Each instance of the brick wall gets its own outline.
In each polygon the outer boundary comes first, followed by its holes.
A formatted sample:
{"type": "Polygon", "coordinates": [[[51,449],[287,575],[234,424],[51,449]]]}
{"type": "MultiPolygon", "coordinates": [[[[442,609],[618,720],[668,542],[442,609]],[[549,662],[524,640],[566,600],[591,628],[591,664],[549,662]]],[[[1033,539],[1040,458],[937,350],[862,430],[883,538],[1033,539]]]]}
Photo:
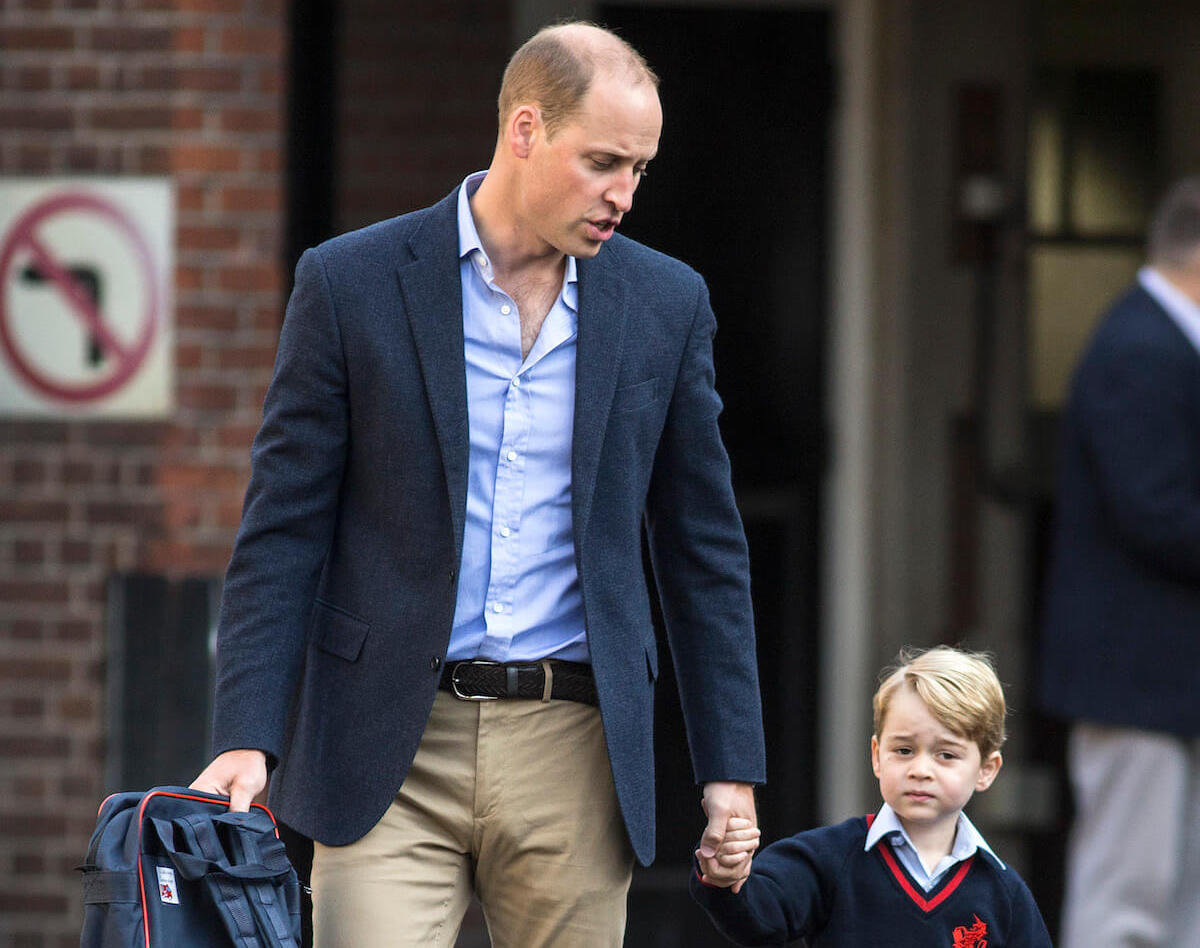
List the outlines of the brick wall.
{"type": "Polygon", "coordinates": [[[102,790],[105,582],[113,571],[141,570],[176,575],[219,575],[229,555],[248,469],[248,455],[273,357],[285,280],[280,263],[285,12],[283,0],[6,0],[0,8],[0,176],[79,174],[171,176],[177,195],[175,299],[177,411],[168,422],[138,423],[0,421],[0,947],[47,948],[78,944],[81,915],[74,866],[81,861],[102,790]]]}

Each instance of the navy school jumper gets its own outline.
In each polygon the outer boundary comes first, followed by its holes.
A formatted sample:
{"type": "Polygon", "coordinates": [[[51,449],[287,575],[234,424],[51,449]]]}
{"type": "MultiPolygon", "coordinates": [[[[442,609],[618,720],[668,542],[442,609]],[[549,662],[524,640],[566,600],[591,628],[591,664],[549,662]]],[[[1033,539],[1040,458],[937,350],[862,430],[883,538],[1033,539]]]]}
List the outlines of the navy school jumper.
{"type": "Polygon", "coordinates": [[[722,933],[739,945],[783,945],[805,937],[810,948],[876,948],[1052,948],[1050,937],[1029,889],[1015,871],[1004,867],[983,849],[949,870],[928,894],[910,878],[884,839],[869,851],[863,851],[870,821],[860,816],[836,825],[807,831],[773,843],[755,857],[751,874],[739,894],[702,883],[694,864],[690,891],[722,933]]]}

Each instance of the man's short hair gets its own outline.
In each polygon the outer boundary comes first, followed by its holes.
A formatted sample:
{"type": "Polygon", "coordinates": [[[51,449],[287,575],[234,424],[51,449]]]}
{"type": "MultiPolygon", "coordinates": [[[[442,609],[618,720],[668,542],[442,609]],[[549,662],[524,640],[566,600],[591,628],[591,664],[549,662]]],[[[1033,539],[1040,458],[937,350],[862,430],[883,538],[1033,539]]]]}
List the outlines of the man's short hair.
{"type": "Polygon", "coordinates": [[[901,650],[896,663],[883,671],[880,684],[873,698],[875,736],[880,736],[886,714],[898,689],[907,688],[916,693],[939,722],[949,730],[976,743],[983,758],[1000,749],[1006,739],[1005,728],[1006,706],[1002,687],[989,656],[985,653],[971,652],[947,646],[939,646],[926,650],[901,650]]]}
{"type": "Polygon", "coordinates": [[[553,136],[560,127],[576,115],[598,69],[627,72],[634,83],[649,82],[657,88],[658,78],[641,55],[632,46],[612,32],[590,23],[576,21],[544,27],[514,53],[505,70],[498,99],[498,121],[501,129],[514,108],[520,104],[533,103],[538,105],[549,137],[553,136]]]}
{"type": "Polygon", "coordinates": [[[1149,228],[1147,253],[1149,262],[1153,265],[1182,269],[1193,264],[1195,255],[1200,248],[1200,177],[1194,176],[1181,179],[1170,188],[1156,209],[1149,228]]]}

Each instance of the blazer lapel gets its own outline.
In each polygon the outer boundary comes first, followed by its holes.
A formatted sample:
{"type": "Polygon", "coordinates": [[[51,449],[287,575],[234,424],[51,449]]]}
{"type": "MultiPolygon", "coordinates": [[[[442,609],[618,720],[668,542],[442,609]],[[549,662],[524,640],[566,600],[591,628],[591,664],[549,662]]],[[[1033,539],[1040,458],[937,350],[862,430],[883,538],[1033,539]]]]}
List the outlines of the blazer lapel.
{"type": "Polygon", "coordinates": [[[457,190],[431,209],[429,218],[408,241],[414,260],[399,267],[400,286],[418,356],[444,468],[457,550],[461,553],[465,514],[469,449],[462,300],[458,250],[457,190]]]}
{"type": "Polygon", "coordinates": [[[579,299],[572,471],[572,500],[574,529],[577,547],[586,531],[600,455],[611,406],[627,317],[626,299],[629,285],[604,262],[597,260],[578,260],[579,299]]]}

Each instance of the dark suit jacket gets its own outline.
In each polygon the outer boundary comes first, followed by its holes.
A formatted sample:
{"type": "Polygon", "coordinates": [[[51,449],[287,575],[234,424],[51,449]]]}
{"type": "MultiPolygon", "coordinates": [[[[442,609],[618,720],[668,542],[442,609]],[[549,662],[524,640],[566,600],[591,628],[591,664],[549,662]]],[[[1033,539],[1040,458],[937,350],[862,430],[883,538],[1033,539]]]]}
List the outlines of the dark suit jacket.
{"type": "MultiPolygon", "coordinates": [[[[432,707],[454,615],[467,492],[468,426],[455,192],[433,207],[344,235],[305,253],[298,265],[253,463],[241,528],[227,575],[220,623],[214,749],[263,748],[275,764],[270,794],[281,818],[301,832],[332,846],[352,842],[377,823],[405,778],[432,707]]],[[[697,780],[764,781],[764,753],[744,534],[731,491],[728,460],[718,432],[711,345],[715,324],[703,280],[683,264],[616,235],[594,259],[579,261],[576,403],[572,467],[574,539],[591,655],[615,784],[634,851],[647,864],[654,855],[653,694],[658,658],[641,555],[645,525],[678,679],[697,780]]]]}
{"type": "Polygon", "coordinates": [[[1076,370],[1063,422],[1056,521],[1043,631],[1042,702],[1047,709],[1067,718],[1187,735],[1200,735],[1200,355],[1165,311],[1139,285],[1117,302],[1101,323],[1076,370]]]}

